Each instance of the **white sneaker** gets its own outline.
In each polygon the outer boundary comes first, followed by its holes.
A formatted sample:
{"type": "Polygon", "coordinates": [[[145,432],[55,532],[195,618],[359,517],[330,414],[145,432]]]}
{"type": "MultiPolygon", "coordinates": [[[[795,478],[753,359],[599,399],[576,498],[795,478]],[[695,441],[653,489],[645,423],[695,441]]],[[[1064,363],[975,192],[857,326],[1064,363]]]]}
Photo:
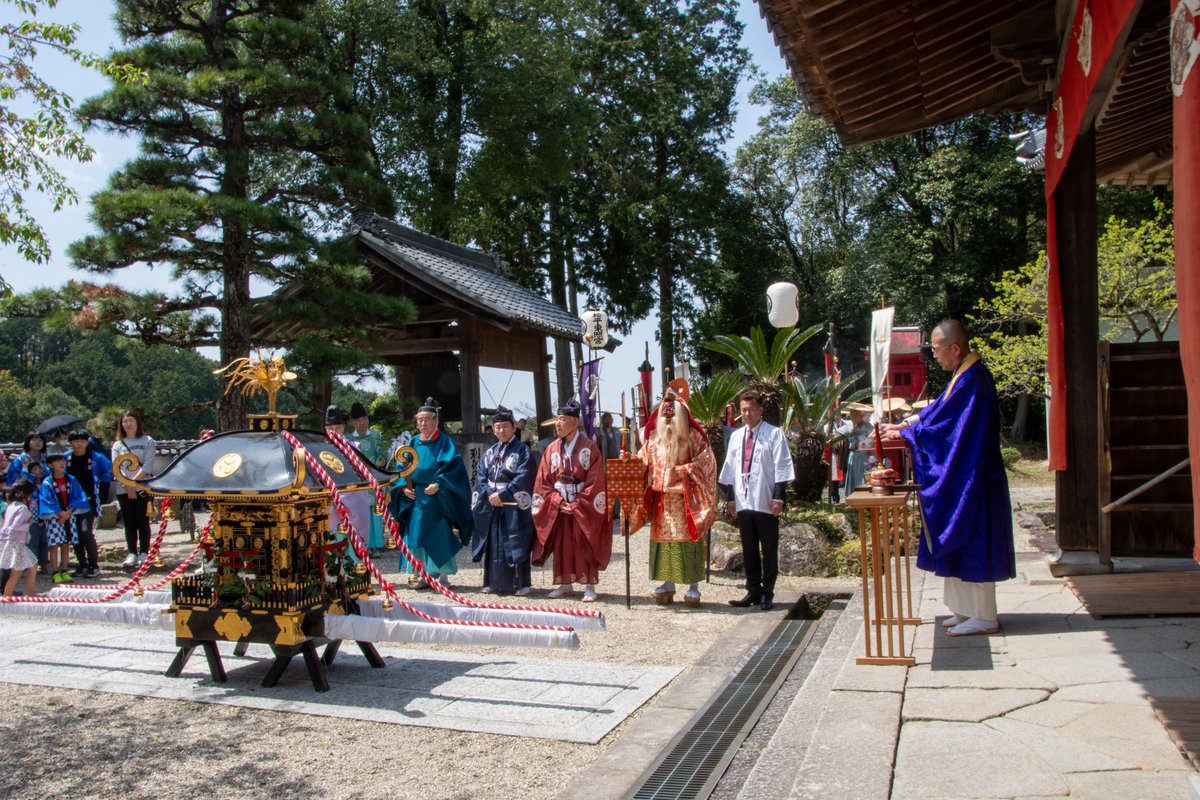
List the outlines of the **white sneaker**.
{"type": "Polygon", "coordinates": [[[143,564],[147,561],[147,553],[142,553],[137,556],[136,564],[139,566],[143,564]]]}
{"type": "Polygon", "coordinates": [[[137,565],[138,561],[137,555],[133,553],[129,553],[122,563],[122,567],[127,568],[135,567],[137,565]]]}
{"type": "Polygon", "coordinates": [[[547,597],[554,599],[559,598],[574,592],[573,584],[567,583],[569,584],[563,584],[549,592],[547,597]]]}
{"type": "Polygon", "coordinates": [[[490,586],[484,586],[480,591],[485,594],[491,594],[496,591],[490,586]]]}
{"type": "Polygon", "coordinates": [[[966,617],[955,614],[951,614],[941,622],[942,627],[951,628],[957,626],[967,621],[966,617]]]}
{"type": "Polygon", "coordinates": [[[597,594],[593,585],[587,585],[584,592],[582,599],[583,602],[595,602],[597,599],[597,594]]]}
{"type": "Polygon", "coordinates": [[[514,594],[517,596],[521,596],[523,597],[531,595],[531,587],[527,587],[519,588],[514,594]]]}

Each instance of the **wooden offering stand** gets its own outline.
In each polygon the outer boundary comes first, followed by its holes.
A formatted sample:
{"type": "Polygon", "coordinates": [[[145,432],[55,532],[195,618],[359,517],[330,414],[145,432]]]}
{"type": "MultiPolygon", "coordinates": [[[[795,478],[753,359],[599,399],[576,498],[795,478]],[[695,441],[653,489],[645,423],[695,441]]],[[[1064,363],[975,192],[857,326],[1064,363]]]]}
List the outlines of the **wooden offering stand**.
{"type": "Polygon", "coordinates": [[[911,484],[895,484],[890,495],[874,493],[865,488],[855,491],[845,499],[846,505],[859,512],[860,558],[862,581],[865,655],[856,659],[857,664],[915,666],[915,659],[905,655],[904,625],[918,625],[920,620],[914,616],[913,608],[909,546],[912,521],[908,506],[909,497],[919,488],[911,484]]]}

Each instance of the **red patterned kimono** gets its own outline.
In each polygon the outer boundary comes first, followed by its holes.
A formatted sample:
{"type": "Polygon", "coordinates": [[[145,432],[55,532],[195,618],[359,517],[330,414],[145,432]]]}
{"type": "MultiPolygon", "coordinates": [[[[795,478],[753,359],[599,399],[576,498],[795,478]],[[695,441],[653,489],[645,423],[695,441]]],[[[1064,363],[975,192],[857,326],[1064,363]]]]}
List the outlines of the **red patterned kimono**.
{"type": "Polygon", "coordinates": [[[651,522],[651,541],[650,570],[652,579],[687,584],[695,583],[704,578],[706,536],[715,519],[716,497],[716,461],[705,435],[697,428],[689,428],[689,449],[684,465],[667,464],[654,437],[650,435],[638,456],[647,463],[647,490],[644,504],[635,508],[631,523],[631,531],[640,528],[647,521],[651,522]]]}
{"type": "Polygon", "coordinates": [[[612,547],[612,523],[606,507],[606,487],[601,452],[594,442],[579,431],[571,445],[564,445],[564,439],[556,438],[541,457],[534,487],[532,506],[536,535],[532,555],[532,565],[541,566],[553,555],[553,581],[559,584],[573,583],[596,584],[601,570],[609,564],[612,547]],[[564,500],[569,501],[574,510],[570,515],[562,513],[560,507],[564,500]]]}

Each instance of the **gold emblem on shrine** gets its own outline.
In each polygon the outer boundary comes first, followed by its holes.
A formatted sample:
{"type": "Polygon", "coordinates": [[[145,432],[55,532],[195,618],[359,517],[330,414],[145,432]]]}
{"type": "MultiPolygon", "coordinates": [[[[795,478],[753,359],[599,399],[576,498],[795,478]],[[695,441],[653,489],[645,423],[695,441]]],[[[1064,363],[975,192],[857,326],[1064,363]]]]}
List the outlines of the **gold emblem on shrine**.
{"type": "Polygon", "coordinates": [[[226,610],[213,625],[214,630],[228,641],[237,641],[250,634],[252,628],[250,623],[233,610],[226,610]]]}
{"type": "Polygon", "coordinates": [[[234,474],[240,467],[242,463],[242,458],[240,454],[236,453],[228,453],[217,460],[213,466],[212,473],[216,478],[227,478],[234,474]]]}
{"type": "Polygon", "coordinates": [[[326,451],[321,451],[318,457],[324,464],[338,474],[344,473],[345,467],[343,463],[337,456],[330,452],[326,451]]]}

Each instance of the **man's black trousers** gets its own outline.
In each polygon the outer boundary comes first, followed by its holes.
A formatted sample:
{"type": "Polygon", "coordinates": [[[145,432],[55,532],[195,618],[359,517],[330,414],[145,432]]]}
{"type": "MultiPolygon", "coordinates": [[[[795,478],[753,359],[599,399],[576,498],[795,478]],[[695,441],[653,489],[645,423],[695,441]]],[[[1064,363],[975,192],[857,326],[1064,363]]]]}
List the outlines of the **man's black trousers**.
{"type": "Polygon", "coordinates": [[[746,589],[749,595],[758,598],[773,598],[775,584],[778,573],[779,518],[773,514],[755,511],[743,510],[737,513],[739,531],[744,557],[746,576],[746,589]]]}

